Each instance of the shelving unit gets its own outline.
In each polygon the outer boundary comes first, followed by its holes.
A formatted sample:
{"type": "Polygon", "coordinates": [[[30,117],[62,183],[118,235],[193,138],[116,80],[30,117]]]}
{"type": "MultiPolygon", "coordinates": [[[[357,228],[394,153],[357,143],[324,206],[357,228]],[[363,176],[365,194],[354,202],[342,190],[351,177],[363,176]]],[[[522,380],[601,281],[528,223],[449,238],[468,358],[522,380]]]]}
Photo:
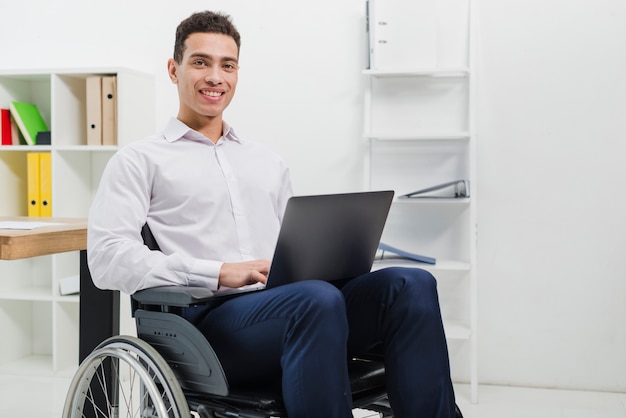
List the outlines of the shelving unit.
{"type": "Polygon", "coordinates": [[[474,80],[472,36],[473,8],[470,0],[368,0],[367,4],[369,59],[369,68],[362,72],[366,78],[364,96],[364,135],[368,142],[366,157],[366,185],[370,190],[394,189],[397,196],[439,184],[464,179],[469,181],[470,198],[431,198],[395,199],[381,240],[387,244],[412,252],[436,258],[438,262],[434,265],[389,259],[375,262],[375,268],[395,265],[419,267],[431,271],[437,279],[442,312],[450,354],[453,380],[470,383],[472,402],[478,401],[477,330],[476,212],[477,190],[475,179],[475,145],[473,105],[474,80]]]}
{"type": "MultiPolygon", "coordinates": [[[[0,147],[0,188],[4,196],[0,201],[0,216],[27,216],[27,177],[26,154],[30,152],[50,152],[52,163],[52,217],[85,218],[105,165],[118,148],[154,133],[154,88],[152,76],[123,68],[82,69],[0,71],[0,107],[7,108],[10,101],[22,101],[36,104],[51,131],[51,145],[16,145],[0,147]],[[86,146],[86,78],[91,75],[117,75],[118,146],[86,146]]],[[[51,374],[72,375],[78,364],[79,295],[62,296],[59,292],[59,283],[61,279],[79,274],[79,252],[64,253],[20,260],[0,261],[0,327],[3,331],[3,341],[0,345],[0,374],[51,374]]]]}

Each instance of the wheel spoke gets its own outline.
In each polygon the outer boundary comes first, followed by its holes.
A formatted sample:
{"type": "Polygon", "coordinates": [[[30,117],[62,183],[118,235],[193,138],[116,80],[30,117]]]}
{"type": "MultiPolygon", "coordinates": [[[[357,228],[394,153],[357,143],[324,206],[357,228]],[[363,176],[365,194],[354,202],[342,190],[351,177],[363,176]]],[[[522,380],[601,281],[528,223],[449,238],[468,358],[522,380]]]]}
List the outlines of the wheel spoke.
{"type": "Polygon", "coordinates": [[[84,360],[72,381],[66,402],[63,418],[82,418],[86,417],[107,418],[188,418],[190,414],[184,395],[172,371],[159,354],[151,347],[144,342],[133,337],[113,337],[102,344],[84,360]]]}

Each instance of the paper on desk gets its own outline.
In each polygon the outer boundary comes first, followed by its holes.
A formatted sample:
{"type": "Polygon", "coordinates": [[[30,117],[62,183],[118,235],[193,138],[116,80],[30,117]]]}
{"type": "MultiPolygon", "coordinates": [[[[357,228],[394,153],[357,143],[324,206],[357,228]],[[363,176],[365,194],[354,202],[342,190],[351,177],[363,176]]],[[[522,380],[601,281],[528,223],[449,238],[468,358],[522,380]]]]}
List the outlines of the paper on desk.
{"type": "Polygon", "coordinates": [[[31,230],[40,227],[47,226],[60,225],[60,223],[48,222],[23,221],[22,221],[0,221],[0,229],[26,230],[31,230]]]}

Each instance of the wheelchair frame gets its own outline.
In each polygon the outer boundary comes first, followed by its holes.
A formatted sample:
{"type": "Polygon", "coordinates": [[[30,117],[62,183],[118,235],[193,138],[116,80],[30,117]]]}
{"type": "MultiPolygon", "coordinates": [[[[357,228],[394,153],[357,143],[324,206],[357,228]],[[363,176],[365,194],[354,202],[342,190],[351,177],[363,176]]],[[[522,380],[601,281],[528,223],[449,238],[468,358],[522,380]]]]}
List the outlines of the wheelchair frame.
{"type": "MultiPolygon", "coordinates": [[[[204,288],[182,287],[163,287],[143,290],[132,296],[133,312],[137,325],[138,338],[127,336],[112,337],[103,342],[82,362],[71,383],[63,413],[63,418],[90,417],[114,417],[123,416],[149,418],[154,417],[188,418],[192,413],[202,418],[240,417],[253,418],[287,417],[279,388],[269,387],[242,390],[230,387],[217,356],[202,333],[190,323],[175,313],[179,308],[211,302],[213,292],[204,288]]],[[[391,413],[386,397],[383,363],[377,358],[356,358],[349,361],[349,366],[354,408],[369,409],[390,417],[391,413]]]]}

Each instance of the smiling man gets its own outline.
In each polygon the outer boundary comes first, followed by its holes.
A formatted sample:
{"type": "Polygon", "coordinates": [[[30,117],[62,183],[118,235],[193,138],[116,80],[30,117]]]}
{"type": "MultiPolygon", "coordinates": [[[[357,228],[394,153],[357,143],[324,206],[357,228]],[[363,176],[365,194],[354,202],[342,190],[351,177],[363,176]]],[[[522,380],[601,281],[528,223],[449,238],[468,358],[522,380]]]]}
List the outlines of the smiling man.
{"type": "MultiPolygon", "coordinates": [[[[293,194],[287,166],[278,155],[258,143],[241,139],[223,119],[223,113],[233,98],[237,85],[240,36],[227,15],[201,11],[182,21],[177,29],[173,59],[168,59],[168,72],[179,93],[179,113],[169,121],[161,133],[126,146],[112,157],[103,175],[89,215],[88,236],[88,261],[94,282],[99,288],[120,290],[130,294],[141,289],[165,285],[202,286],[218,292],[225,287],[238,287],[257,282],[265,283],[287,200],[293,194]],[[151,252],[142,242],[141,229],[147,223],[161,249],[151,252]]],[[[189,308],[182,314],[206,336],[220,358],[228,380],[233,386],[282,382],[284,403],[291,418],[345,418],[353,416],[346,359],[378,348],[385,357],[387,389],[396,418],[449,418],[457,416],[435,278],[425,270],[390,268],[358,276],[341,285],[315,280],[303,281],[247,294],[208,306],[189,308]]]]}
{"type": "Polygon", "coordinates": [[[179,98],[179,108],[178,119],[193,129],[203,134],[216,143],[222,134],[222,113],[233,99],[238,79],[238,57],[239,47],[238,42],[232,36],[216,33],[192,33],[179,45],[178,35],[175,57],[168,60],[168,69],[171,80],[178,86],[179,98]]]}

